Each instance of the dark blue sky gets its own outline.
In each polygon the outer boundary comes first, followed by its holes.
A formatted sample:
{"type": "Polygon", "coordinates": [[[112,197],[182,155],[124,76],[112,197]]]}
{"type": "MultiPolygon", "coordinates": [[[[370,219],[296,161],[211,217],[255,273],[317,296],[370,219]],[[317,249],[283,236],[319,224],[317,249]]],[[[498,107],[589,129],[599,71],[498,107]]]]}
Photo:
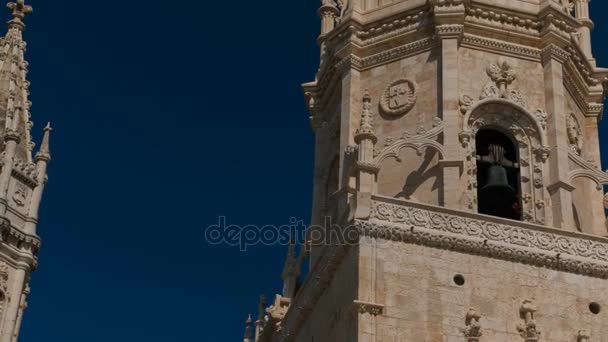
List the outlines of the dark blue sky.
{"type": "MultiPolygon", "coordinates": [[[[169,1],[150,0],[112,1],[30,1],[36,11],[26,20],[35,135],[39,140],[45,121],[52,120],[54,128],[52,140],[53,159],[39,230],[44,240],[40,269],[34,274],[30,304],[22,330],[22,342],[192,341],[219,342],[241,340],[247,312],[255,312],[259,293],[279,293],[285,248],[256,246],[243,253],[236,248],[206,245],[203,230],[224,214],[232,224],[287,224],[291,217],[309,220],[312,188],[313,138],[299,84],[313,79],[319,57],[315,41],[320,25],[315,13],[320,1],[169,1]]],[[[599,61],[608,66],[608,48],[600,43],[608,29],[596,16],[595,51],[599,61]]],[[[591,3],[594,14],[605,13],[608,5],[598,0],[591,3]]]]}

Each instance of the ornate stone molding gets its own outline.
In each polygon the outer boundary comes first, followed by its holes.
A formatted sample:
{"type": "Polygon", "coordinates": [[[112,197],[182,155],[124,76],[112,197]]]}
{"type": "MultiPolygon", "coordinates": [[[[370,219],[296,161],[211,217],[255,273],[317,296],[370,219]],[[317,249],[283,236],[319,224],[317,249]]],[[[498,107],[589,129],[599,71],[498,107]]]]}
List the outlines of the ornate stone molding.
{"type": "MultiPolygon", "coordinates": [[[[485,128],[498,129],[510,134],[517,143],[519,157],[521,180],[523,219],[528,222],[545,223],[545,204],[544,178],[545,164],[548,159],[550,151],[548,146],[546,133],[547,115],[544,111],[538,110],[533,113],[529,111],[520,104],[508,98],[487,98],[477,102],[470,97],[465,95],[461,99],[461,109],[465,114],[463,129],[459,136],[466,158],[465,165],[467,180],[467,187],[461,200],[466,207],[471,210],[477,209],[477,163],[475,147],[475,139],[478,131],[485,128]],[[534,205],[537,203],[543,203],[543,205],[534,205]]],[[[497,92],[495,96],[499,96],[498,87],[494,86],[497,92]]]]}
{"type": "Polygon", "coordinates": [[[498,40],[491,39],[473,35],[465,34],[462,39],[461,46],[478,49],[494,53],[505,54],[505,53],[520,58],[535,61],[541,60],[541,51],[538,49],[521,45],[511,44],[498,40]]]}
{"type": "Polygon", "coordinates": [[[460,39],[462,36],[464,32],[464,26],[459,24],[443,24],[445,25],[440,25],[436,26],[436,34],[442,39],[460,39]]]}
{"type": "Polygon", "coordinates": [[[432,37],[425,38],[388,50],[382,52],[368,57],[362,58],[354,57],[355,62],[353,66],[358,70],[362,71],[373,67],[382,64],[395,60],[403,59],[403,58],[417,54],[421,52],[429,50],[437,45],[437,40],[434,36],[432,37]]]}
{"type": "Polygon", "coordinates": [[[381,315],[383,314],[384,306],[384,305],[372,303],[369,303],[361,301],[355,300],[353,305],[354,311],[355,313],[360,314],[368,314],[372,316],[376,316],[381,315]]]}
{"type": "Polygon", "coordinates": [[[418,244],[437,248],[446,249],[539,266],[567,272],[587,275],[604,279],[608,278],[608,240],[601,238],[563,231],[515,221],[506,220],[400,200],[374,196],[370,221],[356,221],[355,225],[361,234],[387,240],[418,244]]]}
{"type": "Polygon", "coordinates": [[[513,31],[525,34],[537,36],[539,34],[542,27],[542,22],[534,17],[530,16],[508,14],[503,12],[500,8],[493,8],[492,10],[469,6],[466,10],[466,22],[479,25],[486,26],[505,31],[513,31]]]}
{"type": "Polygon", "coordinates": [[[405,33],[414,31],[429,23],[430,13],[428,9],[424,9],[414,13],[404,14],[401,18],[397,18],[387,22],[382,22],[363,30],[359,30],[355,32],[356,42],[361,46],[365,46],[379,42],[405,33]]]}

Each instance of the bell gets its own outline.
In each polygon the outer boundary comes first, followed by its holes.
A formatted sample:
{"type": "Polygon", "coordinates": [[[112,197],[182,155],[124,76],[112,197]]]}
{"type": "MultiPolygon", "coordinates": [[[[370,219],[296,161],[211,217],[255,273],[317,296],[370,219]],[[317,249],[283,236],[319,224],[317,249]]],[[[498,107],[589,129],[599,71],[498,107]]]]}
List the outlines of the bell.
{"type": "Polygon", "coordinates": [[[514,219],[518,219],[519,215],[513,208],[513,204],[515,200],[515,196],[516,192],[512,186],[508,184],[507,171],[502,165],[491,165],[488,170],[485,186],[482,187],[479,192],[479,213],[500,217],[514,219]]]}
{"type": "Polygon", "coordinates": [[[507,177],[507,171],[503,166],[499,165],[492,165],[488,170],[487,178],[486,179],[486,184],[482,188],[480,192],[487,195],[494,194],[497,196],[511,196],[516,192],[509,184],[507,177]]]}

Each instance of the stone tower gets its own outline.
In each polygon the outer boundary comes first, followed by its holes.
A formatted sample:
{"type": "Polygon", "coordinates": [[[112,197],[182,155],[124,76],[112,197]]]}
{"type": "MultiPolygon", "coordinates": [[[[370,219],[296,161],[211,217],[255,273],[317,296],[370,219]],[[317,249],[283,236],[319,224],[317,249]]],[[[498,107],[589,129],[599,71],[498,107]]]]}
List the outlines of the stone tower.
{"type": "Polygon", "coordinates": [[[4,37],[0,38],[0,216],[0,342],[13,342],[17,341],[29,289],[30,274],[36,269],[38,262],[35,256],[40,247],[40,239],[37,234],[38,213],[42,195],[47,178],[47,166],[51,159],[49,147],[50,124],[45,128],[41,146],[33,157],[34,143],[30,132],[33,124],[30,118],[29,83],[27,79],[28,65],[24,57],[26,46],[22,36],[25,27],[24,20],[25,16],[32,12],[32,7],[25,4],[23,0],[8,3],[8,7],[12,12],[12,18],[8,23],[8,31],[4,37]]]}
{"type": "Polygon", "coordinates": [[[591,48],[590,0],[325,0],[321,1],[321,62],[315,81],[304,85],[316,142],[313,215],[310,233],[299,258],[291,246],[283,277],[286,287],[268,309],[262,300],[255,331],[245,335],[245,341],[344,342],[455,341],[529,342],[608,341],[608,246],[603,185],[608,184],[608,175],[601,170],[598,132],[607,86],[608,70],[597,67],[591,48]],[[310,270],[301,284],[297,282],[302,258],[309,257],[310,270]],[[340,240],[315,238],[332,234],[349,238],[340,240]],[[333,225],[323,225],[330,217],[333,225]]]}

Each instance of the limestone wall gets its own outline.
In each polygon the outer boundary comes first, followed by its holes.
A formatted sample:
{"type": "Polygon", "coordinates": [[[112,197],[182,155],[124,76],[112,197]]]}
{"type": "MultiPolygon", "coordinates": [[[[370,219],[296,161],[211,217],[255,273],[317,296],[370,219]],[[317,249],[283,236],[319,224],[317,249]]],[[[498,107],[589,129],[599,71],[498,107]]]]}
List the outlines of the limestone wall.
{"type": "Polygon", "coordinates": [[[576,341],[578,330],[588,330],[592,335],[591,341],[608,341],[608,324],[606,320],[606,310],[594,315],[589,308],[590,303],[597,303],[602,307],[608,304],[608,294],[605,290],[605,280],[598,279],[505,261],[397,242],[379,240],[375,243],[367,242],[361,246],[361,274],[360,297],[373,292],[377,303],[385,305],[384,314],[373,319],[368,315],[360,316],[361,324],[365,329],[359,340],[388,342],[409,341],[439,341],[456,342],[465,341],[462,330],[465,326],[465,316],[471,307],[482,316],[480,321],[483,333],[482,341],[505,342],[521,342],[522,338],[516,328],[524,322],[520,315],[520,308],[524,300],[531,300],[538,310],[534,317],[538,328],[542,333],[541,341],[562,342],[576,341]],[[466,282],[461,287],[453,279],[460,274],[466,282]]]}

